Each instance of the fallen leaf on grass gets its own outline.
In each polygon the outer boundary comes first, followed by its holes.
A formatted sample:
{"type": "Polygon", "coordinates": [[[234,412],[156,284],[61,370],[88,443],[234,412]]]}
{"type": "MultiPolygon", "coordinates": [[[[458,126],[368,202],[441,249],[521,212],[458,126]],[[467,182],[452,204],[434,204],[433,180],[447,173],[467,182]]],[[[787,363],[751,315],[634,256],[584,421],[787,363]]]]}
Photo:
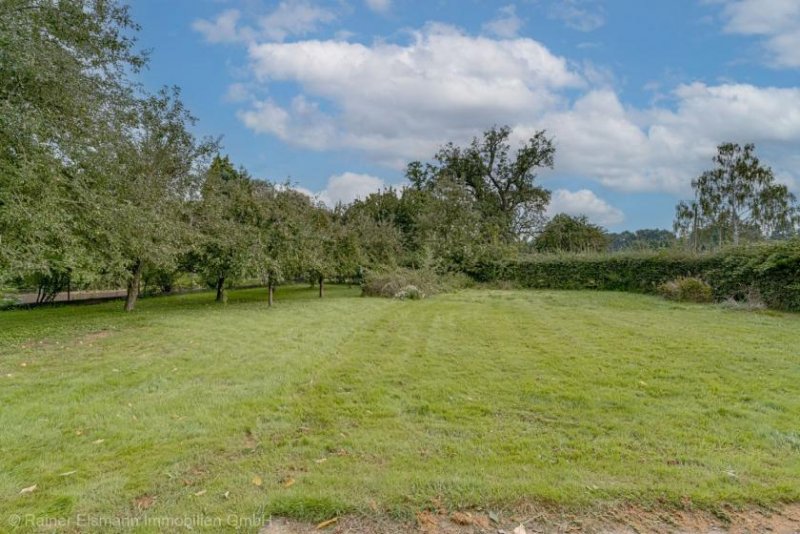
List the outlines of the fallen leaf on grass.
{"type": "Polygon", "coordinates": [[[467,513],[459,512],[453,512],[450,517],[451,521],[459,525],[467,526],[468,525],[472,525],[473,521],[471,514],[467,513]]]}
{"type": "Polygon", "coordinates": [[[142,510],[146,510],[152,506],[155,501],[155,497],[148,495],[143,495],[134,499],[134,504],[137,509],[142,510]]]}
{"type": "Polygon", "coordinates": [[[319,523],[316,528],[319,530],[323,529],[334,524],[338,521],[338,516],[337,518],[333,518],[329,520],[319,523]]]}
{"type": "Polygon", "coordinates": [[[223,495],[224,498],[227,499],[228,499],[230,495],[230,491],[226,491],[223,495]]]}
{"type": "Polygon", "coordinates": [[[63,472],[65,473],[60,473],[59,476],[63,477],[70,476],[76,473],[77,471],[75,470],[71,470],[73,471],[63,472]]]}
{"type": "Polygon", "coordinates": [[[204,489],[204,490],[199,491],[195,493],[194,492],[194,496],[199,497],[206,494],[207,490],[204,489]]]}
{"type": "Polygon", "coordinates": [[[251,481],[252,484],[259,487],[262,486],[263,482],[262,478],[259,476],[257,475],[253,477],[251,481]]]}
{"type": "Polygon", "coordinates": [[[94,441],[91,443],[97,445],[99,444],[102,444],[105,440],[106,439],[98,439],[94,441]]]}
{"type": "Polygon", "coordinates": [[[321,458],[314,461],[316,462],[314,463],[321,464],[327,461],[327,458],[321,458]]]}
{"type": "Polygon", "coordinates": [[[290,477],[283,482],[283,486],[286,488],[288,488],[295,484],[296,480],[290,477]]]}
{"type": "Polygon", "coordinates": [[[38,488],[38,484],[34,484],[34,485],[24,488],[18,493],[20,494],[28,494],[33,492],[38,488]]]}
{"type": "Polygon", "coordinates": [[[470,513],[458,512],[454,512],[450,517],[451,521],[459,525],[466,526],[474,525],[478,527],[487,528],[489,527],[489,520],[485,517],[481,515],[474,515],[470,513]]]}
{"type": "Polygon", "coordinates": [[[524,525],[522,524],[521,524],[513,530],[513,534],[527,534],[527,531],[524,525]]]}

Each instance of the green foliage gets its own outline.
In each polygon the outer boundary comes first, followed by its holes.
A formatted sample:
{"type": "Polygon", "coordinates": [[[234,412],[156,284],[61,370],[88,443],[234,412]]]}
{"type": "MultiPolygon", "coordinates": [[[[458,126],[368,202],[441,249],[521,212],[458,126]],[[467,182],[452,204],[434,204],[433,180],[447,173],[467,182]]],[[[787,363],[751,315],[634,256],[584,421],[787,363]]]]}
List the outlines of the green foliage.
{"type": "Polygon", "coordinates": [[[562,213],[555,216],[547,223],[542,231],[535,239],[535,248],[540,252],[560,253],[565,252],[602,252],[608,247],[609,239],[604,229],[589,222],[587,216],[571,216],[562,213]]]}
{"type": "Polygon", "coordinates": [[[529,288],[570,289],[592,289],[655,293],[661,284],[682,277],[700,277],[712,287],[715,300],[735,299],[742,300],[754,291],[758,292],[768,307],[783,310],[800,311],[800,239],[783,242],[758,244],[724,249],[715,253],[696,255],[677,252],[667,253],[626,253],[595,255],[543,255],[514,260],[484,263],[470,273],[477,281],[486,282],[508,280],[529,288]]]}
{"type": "Polygon", "coordinates": [[[441,148],[434,158],[435,162],[424,165],[419,162],[412,162],[408,167],[406,175],[416,190],[434,190],[442,181],[449,182],[448,187],[455,186],[462,190],[480,216],[481,226],[487,237],[494,237],[509,242],[528,239],[539,229],[543,220],[543,213],[550,199],[550,192],[536,184],[537,172],[541,169],[554,167],[555,146],[545,131],[539,131],[515,151],[510,144],[511,128],[507,126],[499,127],[495,126],[484,132],[482,138],[474,138],[470,146],[460,147],[450,143],[441,148]]]}
{"type": "Polygon", "coordinates": [[[634,232],[628,231],[607,234],[610,240],[609,250],[614,252],[621,251],[652,250],[662,250],[672,248],[678,243],[674,232],[662,229],[641,229],[634,232]]]}
{"type": "Polygon", "coordinates": [[[762,164],[755,154],[754,144],[739,145],[732,142],[719,145],[717,154],[714,158],[715,168],[706,172],[691,182],[695,192],[695,200],[691,202],[680,202],[676,207],[675,230],[696,250],[711,244],[720,245],[726,243],[739,244],[742,238],[761,239],[793,232],[800,221],[800,214],[795,197],[785,185],[776,183],[772,169],[762,164]]]}
{"type": "Polygon", "coordinates": [[[115,135],[132,100],[132,88],[127,75],[138,71],[145,63],[145,57],[136,51],[133,34],[138,28],[129,16],[129,8],[113,0],[3,0],[0,4],[0,237],[0,281],[22,276],[56,278],[66,275],[78,279],[94,271],[101,258],[103,245],[96,242],[103,228],[101,199],[109,191],[98,173],[100,157],[115,135]]]}
{"type": "Polygon", "coordinates": [[[693,277],[680,277],[680,278],[666,282],[658,286],[658,291],[665,299],[683,302],[708,303],[713,301],[713,290],[710,285],[699,278],[693,277]]]}
{"type": "Polygon", "coordinates": [[[466,275],[452,273],[443,275],[429,270],[396,268],[388,271],[370,271],[365,274],[362,284],[362,295],[372,297],[397,298],[407,298],[412,300],[471,286],[471,281],[466,275]]]}

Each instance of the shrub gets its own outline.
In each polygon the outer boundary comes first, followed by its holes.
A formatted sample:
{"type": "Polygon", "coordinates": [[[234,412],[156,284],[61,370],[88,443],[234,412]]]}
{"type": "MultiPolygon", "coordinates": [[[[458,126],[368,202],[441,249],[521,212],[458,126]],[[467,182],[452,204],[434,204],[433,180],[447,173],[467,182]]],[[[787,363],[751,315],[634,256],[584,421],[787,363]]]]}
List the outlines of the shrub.
{"type": "Polygon", "coordinates": [[[362,284],[362,295],[389,298],[397,298],[418,299],[435,294],[454,290],[474,285],[474,281],[468,276],[462,273],[457,273],[441,275],[429,270],[415,270],[398,268],[390,271],[367,272],[364,276],[364,280],[362,284]]]}
{"type": "Polygon", "coordinates": [[[583,255],[537,255],[519,259],[481,263],[469,273],[477,282],[492,283],[508,281],[527,288],[554,289],[587,289],[610,290],[646,293],[657,293],[659,287],[666,282],[683,277],[698,277],[711,286],[715,300],[723,301],[729,297],[739,301],[746,300],[751,293],[756,292],[768,308],[800,312],[800,238],[788,241],[766,243],[725,249],[711,254],[692,254],[673,252],[649,252],[583,255]]]}
{"type": "Polygon", "coordinates": [[[723,301],[722,305],[727,308],[738,310],[751,311],[762,310],[766,308],[766,306],[760,294],[757,290],[751,289],[744,294],[744,296],[738,299],[733,297],[729,297],[723,301]]]}
{"type": "Polygon", "coordinates": [[[405,299],[412,300],[420,300],[426,297],[425,295],[420,289],[413,285],[408,285],[403,288],[394,295],[394,299],[405,300],[405,299]]]}
{"type": "Polygon", "coordinates": [[[713,290],[710,285],[705,282],[701,279],[694,277],[684,277],[663,283],[659,286],[658,291],[662,296],[668,299],[683,302],[707,303],[713,301],[713,290]]]}

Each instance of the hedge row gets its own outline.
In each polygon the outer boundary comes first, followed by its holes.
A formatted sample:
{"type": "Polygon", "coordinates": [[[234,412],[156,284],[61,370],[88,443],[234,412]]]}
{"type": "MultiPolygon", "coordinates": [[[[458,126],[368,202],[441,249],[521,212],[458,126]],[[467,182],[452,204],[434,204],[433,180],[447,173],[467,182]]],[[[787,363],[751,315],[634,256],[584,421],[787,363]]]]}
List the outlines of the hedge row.
{"type": "Polygon", "coordinates": [[[661,284],[679,277],[692,276],[701,278],[712,286],[716,300],[732,298],[740,300],[756,293],[769,308],[800,312],[800,240],[793,240],[726,249],[712,254],[649,253],[629,254],[554,256],[533,256],[528,258],[485,263],[478,266],[469,274],[479,282],[507,281],[529,288],[554,289],[591,289],[654,293],[661,284]]]}

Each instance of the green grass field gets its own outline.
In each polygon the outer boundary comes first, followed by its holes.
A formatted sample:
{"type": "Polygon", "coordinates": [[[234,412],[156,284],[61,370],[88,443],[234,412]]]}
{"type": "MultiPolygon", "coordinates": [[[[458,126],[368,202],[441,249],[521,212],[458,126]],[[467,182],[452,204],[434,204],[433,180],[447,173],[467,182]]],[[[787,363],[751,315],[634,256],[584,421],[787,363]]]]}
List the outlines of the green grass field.
{"type": "MultiPolygon", "coordinates": [[[[407,518],[438,501],[450,509],[507,508],[530,502],[577,508],[617,502],[668,505],[688,500],[699,506],[800,501],[800,316],[671,303],[652,297],[615,293],[470,290],[415,302],[360,298],[358,288],[331,287],[323,301],[308,287],[280,288],[276,307],[268,310],[263,289],[232,292],[228,305],[214,305],[212,293],[142,300],[136,313],[123,315],[120,303],[0,312],[0,532],[18,515],[24,518],[16,531],[46,530],[43,523],[82,517],[235,517],[245,532],[271,514],[317,521],[348,512],[407,518]]],[[[157,531],[156,526],[90,525],[77,529],[157,531]]]]}

